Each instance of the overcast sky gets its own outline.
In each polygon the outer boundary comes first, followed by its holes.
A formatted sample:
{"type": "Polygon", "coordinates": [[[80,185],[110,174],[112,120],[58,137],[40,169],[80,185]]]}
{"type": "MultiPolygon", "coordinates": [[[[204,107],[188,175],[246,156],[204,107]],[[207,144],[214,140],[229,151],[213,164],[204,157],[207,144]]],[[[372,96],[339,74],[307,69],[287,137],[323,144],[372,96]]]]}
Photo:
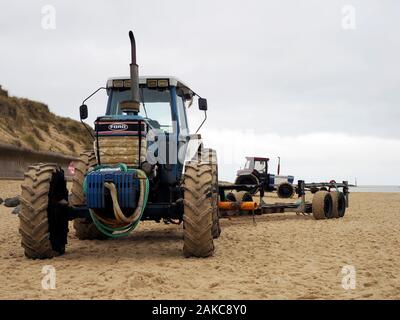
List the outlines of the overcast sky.
{"type": "MultiPolygon", "coordinates": [[[[140,74],[175,75],[185,81],[197,92],[208,99],[208,120],[202,131],[207,146],[215,146],[219,154],[221,178],[232,180],[237,169],[243,164],[245,155],[269,156],[274,170],[277,156],[282,156],[282,172],[308,180],[358,180],[359,184],[400,184],[400,63],[400,2],[395,0],[342,0],[208,1],[99,1],[10,1],[0,0],[0,82],[11,94],[45,102],[53,112],[77,119],[80,102],[111,76],[128,75],[130,58],[128,30],[132,29],[136,36],[140,74]],[[55,9],[55,29],[49,28],[47,4],[55,9]]],[[[92,118],[105,112],[104,97],[99,97],[88,103],[92,118]]],[[[203,115],[194,108],[190,112],[193,132],[203,115]]]]}

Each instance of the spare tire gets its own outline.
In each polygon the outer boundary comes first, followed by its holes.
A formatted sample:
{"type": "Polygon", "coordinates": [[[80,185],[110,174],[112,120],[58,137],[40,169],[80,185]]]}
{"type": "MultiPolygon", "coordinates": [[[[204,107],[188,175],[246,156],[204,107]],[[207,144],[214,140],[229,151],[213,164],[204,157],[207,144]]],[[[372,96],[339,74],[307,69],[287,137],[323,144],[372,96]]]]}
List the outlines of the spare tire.
{"type": "Polygon", "coordinates": [[[293,185],[287,182],[283,182],[285,183],[281,183],[277,188],[277,193],[279,198],[292,198],[295,192],[293,185]]]}

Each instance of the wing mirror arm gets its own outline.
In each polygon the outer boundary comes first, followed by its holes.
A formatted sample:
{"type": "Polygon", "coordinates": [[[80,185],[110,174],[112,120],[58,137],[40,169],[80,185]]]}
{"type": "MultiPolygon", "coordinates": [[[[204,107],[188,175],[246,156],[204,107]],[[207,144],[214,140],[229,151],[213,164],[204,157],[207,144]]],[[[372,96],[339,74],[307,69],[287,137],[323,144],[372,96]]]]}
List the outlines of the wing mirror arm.
{"type": "Polygon", "coordinates": [[[91,94],[85,99],[83,101],[79,109],[80,113],[80,120],[81,122],[89,133],[93,140],[95,138],[92,132],[85,122],[82,121],[88,118],[88,108],[86,104],[85,104],[87,100],[88,100],[93,96],[99,91],[103,89],[107,89],[104,87],[100,87],[91,94]]]}
{"type": "Polygon", "coordinates": [[[207,112],[208,108],[207,103],[207,99],[203,98],[196,93],[193,92],[193,94],[199,98],[198,100],[198,104],[199,110],[204,111],[204,118],[202,122],[198,128],[195,133],[197,134],[198,132],[206,121],[207,119],[207,112]]]}
{"type": "Polygon", "coordinates": [[[207,112],[205,109],[204,114],[204,118],[202,122],[198,128],[195,133],[197,134],[200,129],[203,125],[207,119],[207,112]]]}

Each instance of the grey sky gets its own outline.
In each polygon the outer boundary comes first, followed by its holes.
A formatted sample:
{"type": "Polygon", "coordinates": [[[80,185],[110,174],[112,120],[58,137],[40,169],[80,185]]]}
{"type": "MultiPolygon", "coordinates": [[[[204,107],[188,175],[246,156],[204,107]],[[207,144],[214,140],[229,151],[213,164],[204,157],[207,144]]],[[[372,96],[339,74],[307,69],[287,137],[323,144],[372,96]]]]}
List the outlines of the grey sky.
{"type": "MultiPolygon", "coordinates": [[[[398,61],[400,54],[400,2],[395,0],[329,1],[306,0],[300,1],[117,1],[1,1],[0,22],[0,83],[14,95],[26,97],[46,102],[55,113],[76,118],[79,104],[91,91],[104,84],[109,76],[128,74],[129,52],[128,29],[135,32],[138,48],[138,60],[141,74],[172,74],[181,78],[209,100],[209,119],[202,133],[208,138],[208,144],[217,143],[219,130],[236,130],[255,129],[251,136],[258,144],[247,153],[266,153],[273,158],[283,154],[288,173],[309,179],[358,178],[361,184],[399,184],[400,178],[400,123],[400,65],[398,61]],[[41,8],[48,3],[56,8],[56,30],[43,30],[41,8]],[[342,23],[344,5],[352,5],[356,10],[356,30],[343,30],[342,23]],[[330,160],[342,151],[330,148],[331,141],[342,141],[338,149],[346,148],[346,155],[330,160]],[[306,141],[320,140],[321,146],[310,149],[306,141]],[[329,135],[330,142],[320,137],[329,135]],[[298,154],[305,151],[307,158],[298,154]]],[[[234,163],[226,163],[221,170],[222,177],[230,179],[245,155],[243,150],[234,163]]],[[[89,102],[91,116],[105,112],[101,100],[89,102]]],[[[233,137],[222,144],[238,147],[236,137],[244,135],[239,132],[233,137]]],[[[200,122],[202,114],[191,109],[194,124],[200,122]]]]}

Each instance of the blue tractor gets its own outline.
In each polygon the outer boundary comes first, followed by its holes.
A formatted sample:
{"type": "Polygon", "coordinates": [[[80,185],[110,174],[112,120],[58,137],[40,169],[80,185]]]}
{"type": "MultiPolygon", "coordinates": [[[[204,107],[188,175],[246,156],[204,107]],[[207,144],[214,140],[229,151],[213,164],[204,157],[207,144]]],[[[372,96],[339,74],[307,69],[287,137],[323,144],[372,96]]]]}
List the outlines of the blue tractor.
{"type": "MultiPolygon", "coordinates": [[[[39,164],[29,167],[22,186],[20,221],[20,232],[25,255],[29,258],[50,258],[64,253],[67,242],[68,222],[72,220],[77,237],[82,240],[115,238],[126,236],[135,229],[141,220],[151,220],[183,225],[183,252],[186,257],[208,257],[214,253],[213,239],[220,236],[218,205],[218,165],[215,151],[204,148],[200,134],[189,134],[186,109],[197,98],[200,111],[204,111],[206,120],[207,102],[181,81],[173,77],[139,77],[136,61],[136,46],[133,33],[129,32],[132,60],[130,67],[130,77],[112,78],[107,81],[105,89],[108,96],[106,114],[95,119],[94,130],[86,127],[93,138],[93,150],[83,153],[74,163],[75,172],[70,195],[67,188],[63,170],[56,164],[39,164]]],[[[82,122],[88,117],[87,98],[79,109],[82,122]]]]}

